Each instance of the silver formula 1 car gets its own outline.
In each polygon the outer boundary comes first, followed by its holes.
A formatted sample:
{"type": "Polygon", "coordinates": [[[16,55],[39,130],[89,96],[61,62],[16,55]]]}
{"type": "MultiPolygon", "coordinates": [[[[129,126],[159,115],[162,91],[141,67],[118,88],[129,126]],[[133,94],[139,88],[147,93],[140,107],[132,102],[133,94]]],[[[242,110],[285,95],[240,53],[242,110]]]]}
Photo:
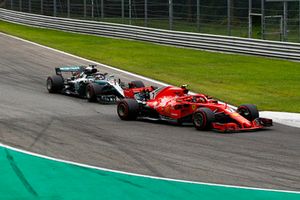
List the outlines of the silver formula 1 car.
{"type": "Polygon", "coordinates": [[[59,67],[55,68],[56,74],[47,78],[47,88],[50,93],[59,93],[86,98],[91,102],[112,103],[116,102],[118,99],[129,98],[128,94],[132,95],[132,89],[136,92],[145,88],[145,87],[142,81],[133,81],[127,84],[123,83],[120,79],[116,79],[113,75],[109,75],[106,73],[100,73],[94,64],[89,66],[67,66],[59,67]]]}

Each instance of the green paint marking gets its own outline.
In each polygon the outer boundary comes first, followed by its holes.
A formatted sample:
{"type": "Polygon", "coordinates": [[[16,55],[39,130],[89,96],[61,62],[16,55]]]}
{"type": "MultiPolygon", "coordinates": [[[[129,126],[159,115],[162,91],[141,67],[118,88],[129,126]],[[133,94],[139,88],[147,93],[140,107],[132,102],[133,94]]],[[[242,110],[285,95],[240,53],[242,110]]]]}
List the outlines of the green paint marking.
{"type": "Polygon", "coordinates": [[[139,200],[152,200],[156,199],[171,200],[181,199],[196,200],[231,200],[235,199],[242,200],[300,200],[300,193],[295,193],[270,191],[236,188],[189,183],[156,179],[130,175],[83,167],[47,159],[33,156],[2,147],[0,147],[0,174],[1,178],[0,185],[0,199],[49,199],[53,200],[58,199],[93,199],[118,200],[122,199],[139,200]],[[24,188],[24,179],[26,186],[24,188]],[[14,166],[12,168],[12,160],[14,166]]]}

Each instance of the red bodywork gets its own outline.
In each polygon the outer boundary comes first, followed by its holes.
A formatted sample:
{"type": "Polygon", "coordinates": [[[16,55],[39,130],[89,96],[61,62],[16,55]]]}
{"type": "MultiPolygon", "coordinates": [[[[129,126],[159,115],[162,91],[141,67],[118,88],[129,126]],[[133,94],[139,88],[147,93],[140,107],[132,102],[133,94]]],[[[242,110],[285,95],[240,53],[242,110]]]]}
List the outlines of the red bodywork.
{"type": "Polygon", "coordinates": [[[212,123],[212,127],[220,131],[238,131],[260,129],[264,127],[263,123],[261,123],[261,120],[267,120],[266,123],[272,123],[272,119],[263,119],[261,118],[251,121],[248,120],[239,114],[236,110],[231,108],[226,104],[220,103],[217,101],[209,98],[205,95],[201,94],[191,95],[187,94],[187,89],[172,86],[168,86],[159,89],[151,93],[152,96],[150,100],[146,101],[146,105],[151,108],[155,110],[158,114],[167,118],[178,120],[192,115],[198,108],[203,107],[209,108],[211,110],[216,114],[221,113],[232,119],[231,121],[226,123],[214,122],[212,123]]]}
{"type": "Polygon", "coordinates": [[[134,98],[134,95],[138,93],[148,91],[146,92],[151,92],[156,89],[155,87],[151,86],[147,87],[135,88],[132,88],[124,89],[124,94],[125,98],[134,98]]]}

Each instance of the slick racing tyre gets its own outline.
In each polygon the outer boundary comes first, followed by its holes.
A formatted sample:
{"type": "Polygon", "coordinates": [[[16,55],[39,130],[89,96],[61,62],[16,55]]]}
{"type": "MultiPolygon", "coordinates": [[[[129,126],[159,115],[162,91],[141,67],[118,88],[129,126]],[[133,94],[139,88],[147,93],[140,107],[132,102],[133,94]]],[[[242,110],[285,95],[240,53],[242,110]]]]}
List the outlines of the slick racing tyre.
{"type": "Polygon", "coordinates": [[[46,82],[47,89],[49,93],[57,93],[61,91],[63,89],[64,85],[64,81],[62,77],[63,76],[55,75],[47,78],[47,84],[46,82]]]}
{"type": "Polygon", "coordinates": [[[193,117],[193,121],[194,127],[198,130],[208,130],[212,128],[212,123],[213,123],[215,119],[215,115],[214,115],[213,111],[212,111],[208,108],[199,108],[194,112],[193,117]]]}
{"type": "Polygon", "coordinates": [[[99,85],[97,84],[91,83],[87,85],[86,90],[86,97],[89,102],[97,102],[97,96],[101,94],[102,92],[102,90],[104,86],[99,85]]]}
{"type": "Polygon", "coordinates": [[[259,113],[257,109],[256,105],[252,104],[245,104],[240,106],[239,106],[237,110],[238,113],[245,118],[250,121],[252,121],[257,118],[259,117],[259,113]]]}
{"type": "Polygon", "coordinates": [[[141,81],[135,80],[137,81],[132,81],[131,84],[133,88],[140,88],[145,87],[144,83],[141,81]]]}
{"type": "Polygon", "coordinates": [[[118,103],[117,110],[118,116],[123,120],[133,120],[137,118],[139,109],[139,105],[138,102],[134,99],[124,99],[118,103]]]}

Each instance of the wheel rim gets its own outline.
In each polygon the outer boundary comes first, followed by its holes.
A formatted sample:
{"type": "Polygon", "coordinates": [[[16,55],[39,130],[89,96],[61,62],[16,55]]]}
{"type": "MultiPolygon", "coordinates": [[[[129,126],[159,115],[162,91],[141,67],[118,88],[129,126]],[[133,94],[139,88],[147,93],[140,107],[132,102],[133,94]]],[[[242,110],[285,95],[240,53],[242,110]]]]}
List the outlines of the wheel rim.
{"type": "Polygon", "coordinates": [[[118,112],[119,116],[123,117],[126,116],[126,106],[124,104],[120,104],[118,107],[118,112]]]}
{"type": "Polygon", "coordinates": [[[204,126],[203,125],[203,121],[204,123],[203,117],[201,113],[195,113],[194,118],[194,122],[195,126],[200,127],[204,126]]]}
{"type": "Polygon", "coordinates": [[[245,108],[240,108],[240,111],[241,115],[248,117],[250,114],[249,110],[245,108]]]}
{"type": "Polygon", "coordinates": [[[50,90],[52,89],[52,83],[51,79],[48,79],[47,82],[47,89],[50,90]]]}
{"type": "Polygon", "coordinates": [[[90,88],[88,87],[86,92],[86,96],[89,100],[91,97],[90,92],[90,88]]]}

